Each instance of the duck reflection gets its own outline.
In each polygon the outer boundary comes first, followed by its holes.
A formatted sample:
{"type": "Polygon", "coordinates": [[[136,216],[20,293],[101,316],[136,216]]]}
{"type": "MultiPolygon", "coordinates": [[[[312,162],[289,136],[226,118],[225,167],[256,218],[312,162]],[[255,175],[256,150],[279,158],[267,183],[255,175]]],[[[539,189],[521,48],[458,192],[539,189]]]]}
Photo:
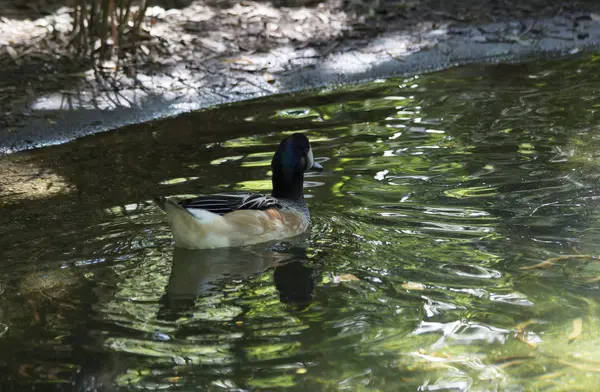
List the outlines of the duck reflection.
{"type": "Polygon", "coordinates": [[[306,249],[296,246],[289,247],[279,244],[275,247],[267,248],[263,247],[229,248],[210,250],[192,250],[180,248],[174,248],[172,269],[165,293],[161,300],[161,308],[158,315],[160,319],[169,320],[177,319],[181,313],[193,307],[198,296],[210,294],[211,291],[219,289],[225,282],[234,279],[246,278],[263,272],[274,267],[274,283],[280,294],[280,300],[284,303],[302,309],[308,306],[313,298],[317,283],[318,273],[312,268],[307,265],[306,249]]]}
{"type": "Polygon", "coordinates": [[[274,272],[274,279],[275,285],[280,294],[280,302],[291,305],[300,310],[304,309],[310,305],[313,300],[319,276],[318,270],[310,267],[304,261],[296,260],[279,265],[274,272]]]}

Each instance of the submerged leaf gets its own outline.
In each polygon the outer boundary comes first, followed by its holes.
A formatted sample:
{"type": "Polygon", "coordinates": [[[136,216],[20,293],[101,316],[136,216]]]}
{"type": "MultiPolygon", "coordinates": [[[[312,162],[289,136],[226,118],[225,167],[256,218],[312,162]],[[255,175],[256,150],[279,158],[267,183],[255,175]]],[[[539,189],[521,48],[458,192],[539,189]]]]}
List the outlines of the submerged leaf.
{"type": "Polygon", "coordinates": [[[533,348],[537,348],[537,343],[536,343],[533,341],[528,339],[527,334],[523,333],[517,333],[516,338],[520,341],[528,345],[533,348]]]}
{"type": "Polygon", "coordinates": [[[556,361],[561,364],[586,372],[589,372],[600,373],[600,367],[597,365],[592,365],[584,363],[580,363],[572,362],[564,360],[557,358],[556,361]]]}
{"type": "Polygon", "coordinates": [[[568,335],[569,342],[571,342],[580,336],[582,332],[582,320],[581,318],[577,318],[573,320],[573,330],[569,336],[568,335]]]}
{"type": "Polygon", "coordinates": [[[421,291],[425,290],[425,285],[421,284],[423,283],[415,282],[406,282],[402,284],[402,287],[407,290],[417,291],[421,291]]]}
{"type": "Polygon", "coordinates": [[[333,280],[335,284],[336,283],[350,281],[360,281],[360,279],[354,275],[352,274],[342,274],[344,275],[336,276],[335,276],[333,280]]]}
{"type": "Polygon", "coordinates": [[[528,345],[533,348],[537,348],[537,343],[530,339],[529,338],[530,333],[526,332],[526,328],[530,325],[539,323],[539,321],[534,319],[530,319],[515,326],[517,332],[516,336],[517,340],[518,340],[528,345]]]}
{"type": "Polygon", "coordinates": [[[589,260],[600,260],[598,257],[590,255],[581,255],[564,255],[552,258],[547,259],[537,264],[530,266],[525,266],[520,268],[521,270],[525,270],[543,268],[547,268],[555,264],[555,263],[572,259],[589,260]]]}

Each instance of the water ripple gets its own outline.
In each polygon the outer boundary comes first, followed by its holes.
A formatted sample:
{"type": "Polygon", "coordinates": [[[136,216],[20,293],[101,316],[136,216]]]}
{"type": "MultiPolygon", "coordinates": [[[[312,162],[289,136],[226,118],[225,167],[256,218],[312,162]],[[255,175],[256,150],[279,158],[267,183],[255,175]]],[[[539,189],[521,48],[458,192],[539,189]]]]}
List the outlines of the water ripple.
{"type": "Polygon", "coordinates": [[[597,299],[599,269],[597,261],[600,227],[600,137],[597,112],[598,63],[595,57],[559,63],[466,67],[446,72],[234,105],[149,125],[150,131],[124,131],[0,159],[2,187],[32,192],[0,194],[0,244],[4,261],[0,281],[0,365],[7,379],[40,389],[51,383],[87,387],[101,383],[118,389],[339,390],[570,390],[595,390],[598,384],[597,299]],[[306,133],[325,172],[306,176],[305,190],[313,224],[311,233],[284,242],[240,249],[190,251],[175,248],[163,213],[149,199],[154,194],[181,196],[231,190],[268,192],[271,186],[269,162],[282,136],[298,131],[306,133]],[[63,184],[60,191],[13,174],[33,167],[44,169],[63,184]],[[210,123],[210,134],[197,126],[210,123]]]}

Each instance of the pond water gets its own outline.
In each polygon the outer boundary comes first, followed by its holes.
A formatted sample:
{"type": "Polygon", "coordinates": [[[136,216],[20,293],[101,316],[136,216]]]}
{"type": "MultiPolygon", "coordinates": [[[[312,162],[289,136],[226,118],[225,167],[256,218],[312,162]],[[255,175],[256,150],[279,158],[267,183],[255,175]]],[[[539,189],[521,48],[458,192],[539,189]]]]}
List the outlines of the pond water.
{"type": "Polygon", "coordinates": [[[126,128],[60,145],[0,158],[0,379],[3,390],[285,390],[361,390],[392,391],[595,390],[600,381],[599,297],[600,256],[600,58],[586,57],[557,62],[465,67],[428,75],[377,81],[365,85],[253,101],[126,128]],[[298,239],[248,248],[213,251],[175,251],[164,214],[151,202],[152,195],[185,195],[235,190],[268,191],[270,187],[269,159],[282,136],[296,131],[306,132],[325,171],[306,177],[306,191],[313,221],[312,232],[298,239]]]}

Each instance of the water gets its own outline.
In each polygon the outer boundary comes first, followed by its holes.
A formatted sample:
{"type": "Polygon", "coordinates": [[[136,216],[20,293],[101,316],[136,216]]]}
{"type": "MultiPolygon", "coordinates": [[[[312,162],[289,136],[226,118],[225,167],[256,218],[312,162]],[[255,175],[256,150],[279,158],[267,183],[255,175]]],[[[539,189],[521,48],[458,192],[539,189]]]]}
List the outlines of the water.
{"type": "Polygon", "coordinates": [[[467,67],[424,76],[383,81],[343,89],[261,100],[126,128],[62,145],[9,156],[0,159],[0,256],[0,377],[3,390],[163,390],[439,390],[510,391],[533,390],[595,390],[600,380],[600,342],[597,337],[600,264],[590,256],[600,255],[599,157],[600,153],[600,64],[595,56],[561,62],[489,67],[467,67]],[[315,227],[304,238],[249,248],[201,252],[174,250],[164,214],[150,202],[152,194],[179,195],[237,190],[269,191],[269,158],[283,134],[305,131],[326,170],[306,178],[306,191],[315,227]],[[562,255],[577,255],[542,268],[537,263],[562,255]]]}

